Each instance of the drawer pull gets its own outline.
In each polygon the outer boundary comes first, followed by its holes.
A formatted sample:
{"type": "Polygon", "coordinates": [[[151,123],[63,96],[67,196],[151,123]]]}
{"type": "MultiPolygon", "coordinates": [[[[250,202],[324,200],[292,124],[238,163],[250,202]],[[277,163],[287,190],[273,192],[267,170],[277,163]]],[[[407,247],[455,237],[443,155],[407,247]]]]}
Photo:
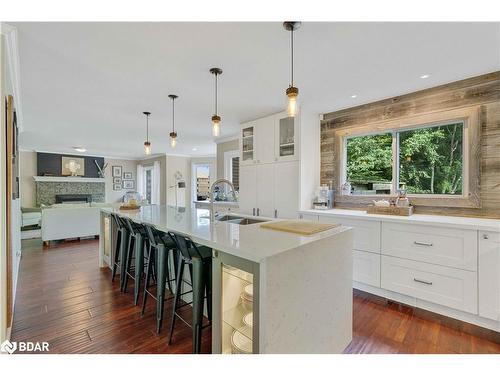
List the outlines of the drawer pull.
{"type": "Polygon", "coordinates": [[[414,241],[414,244],[424,246],[433,246],[433,244],[432,243],[428,243],[416,241],[414,241]]]}
{"type": "Polygon", "coordinates": [[[417,282],[428,285],[432,285],[433,283],[428,281],[422,280],[416,278],[412,279],[416,282],[417,282]]]}

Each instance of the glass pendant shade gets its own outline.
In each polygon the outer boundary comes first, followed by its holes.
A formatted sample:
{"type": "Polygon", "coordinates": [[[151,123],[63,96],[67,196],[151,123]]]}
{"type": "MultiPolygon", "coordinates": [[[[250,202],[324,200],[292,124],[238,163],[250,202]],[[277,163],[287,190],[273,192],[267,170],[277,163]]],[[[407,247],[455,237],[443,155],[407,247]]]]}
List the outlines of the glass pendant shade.
{"type": "Polygon", "coordinates": [[[171,132],[170,135],[170,144],[171,148],[175,148],[177,143],[177,133],[173,132],[171,132]]]}
{"type": "Polygon", "coordinates": [[[144,143],[144,151],[145,155],[151,155],[151,143],[147,141],[145,142],[144,143]]]}
{"type": "Polygon", "coordinates": [[[215,138],[216,137],[220,136],[220,125],[221,119],[219,116],[215,115],[213,116],[212,117],[212,134],[215,138]]]}
{"type": "Polygon", "coordinates": [[[295,87],[291,86],[286,90],[286,94],[288,99],[287,108],[287,113],[289,117],[294,117],[297,113],[298,105],[297,101],[298,93],[298,89],[295,87]]]}

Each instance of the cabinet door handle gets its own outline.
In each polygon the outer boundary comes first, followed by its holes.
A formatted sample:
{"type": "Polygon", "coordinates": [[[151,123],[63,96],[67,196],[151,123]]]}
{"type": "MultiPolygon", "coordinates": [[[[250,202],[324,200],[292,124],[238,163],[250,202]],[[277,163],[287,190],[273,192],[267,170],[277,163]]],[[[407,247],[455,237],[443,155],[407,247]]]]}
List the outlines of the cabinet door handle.
{"type": "Polygon", "coordinates": [[[428,285],[432,285],[433,283],[429,281],[421,280],[416,278],[412,279],[416,282],[428,285]]]}
{"type": "Polygon", "coordinates": [[[432,243],[428,243],[416,241],[414,241],[414,244],[424,246],[433,246],[433,244],[432,243]]]}
{"type": "Polygon", "coordinates": [[[260,216],[260,210],[261,209],[257,208],[257,216],[260,216]]]}
{"type": "Polygon", "coordinates": [[[277,214],[278,216],[277,210],[276,208],[274,212],[274,217],[277,218],[278,217],[277,214]]]}
{"type": "Polygon", "coordinates": [[[488,240],[489,238],[488,234],[483,234],[483,238],[484,240],[488,240]]]}

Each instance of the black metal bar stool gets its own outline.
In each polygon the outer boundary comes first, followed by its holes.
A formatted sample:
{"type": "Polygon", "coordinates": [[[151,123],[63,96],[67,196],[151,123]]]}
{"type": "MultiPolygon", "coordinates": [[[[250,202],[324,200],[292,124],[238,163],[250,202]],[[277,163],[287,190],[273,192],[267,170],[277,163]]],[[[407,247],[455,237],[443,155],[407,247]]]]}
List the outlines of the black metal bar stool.
{"type": "Polygon", "coordinates": [[[149,240],[148,255],[149,262],[148,262],[144,287],[142,310],[142,316],[144,313],[148,296],[156,300],[157,334],[161,330],[164,314],[164,305],[165,301],[173,298],[174,290],[172,283],[176,280],[175,276],[176,274],[178,258],[177,251],[173,251],[175,245],[168,234],[157,230],[152,225],[144,224],[144,227],[149,240]],[[173,253],[174,275],[171,275],[170,256],[171,251],[173,253]],[[148,288],[153,285],[152,281],[156,281],[156,296],[148,288]],[[171,297],[165,298],[165,290],[167,286],[172,295],[171,297]]]}
{"type": "Polygon", "coordinates": [[[129,236],[126,260],[125,279],[123,283],[122,291],[127,293],[127,287],[129,278],[134,280],[134,305],[137,305],[139,297],[141,281],[144,273],[145,257],[144,249],[148,247],[149,240],[146,233],[144,226],[135,222],[128,218],[123,218],[129,230],[129,236]],[[134,261],[134,265],[132,268],[132,261],[134,261]]]}
{"type": "Polygon", "coordinates": [[[129,232],[127,227],[123,219],[118,215],[112,212],[111,216],[117,227],[117,232],[115,244],[115,248],[113,260],[112,281],[113,283],[117,272],[118,266],[120,269],[120,290],[122,290],[125,277],[126,262],[127,248],[129,232]]]}
{"type": "Polygon", "coordinates": [[[192,304],[193,312],[191,325],[178,314],[178,309],[190,304],[186,303],[179,307],[179,299],[181,295],[182,282],[177,282],[175,292],[172,317],[169,336],[169,344],[171,344],[176,317],[192,328],[193,340],[193,353],[197,354],[201,352],[201,337],[202,329],[211,325],[212,317],[212,249],[204,246],[197,246],[190,238],[174,233],[169,233],[180,255],[179,264],[176,277],[178,281],[182,280],[185,265],[188,264],[191,273],[192,293],[193,299],[192,304]],[[204,301],[206,297],[209,325],[203,326],[203,321],[204,301]]]}

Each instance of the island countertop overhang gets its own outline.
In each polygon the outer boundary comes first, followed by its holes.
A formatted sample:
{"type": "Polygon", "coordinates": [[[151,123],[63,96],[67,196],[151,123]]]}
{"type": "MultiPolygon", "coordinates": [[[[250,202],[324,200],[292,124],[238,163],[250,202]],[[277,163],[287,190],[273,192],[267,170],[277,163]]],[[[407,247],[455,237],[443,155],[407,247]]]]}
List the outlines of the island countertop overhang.
{"type": "Polygon", "coordinates": [[[161,231],[166,232],[171,231],[188,236],[197,243],[232,255],[258,263],[262,263],[268,258],[319,240],[334,236],[351,228],[342,226],[312,235],[307,236],[261,228],[260,224],[240,225],[223,221],[210,222],[207,209],[185,208],[169,206],[152,205],[142,207],[136,211],[127,211],[121,210],[117,207],[104,207],[100,209],[104,213],[114,213],[129,218],[135,222],[149,224],[161,231]]]}

